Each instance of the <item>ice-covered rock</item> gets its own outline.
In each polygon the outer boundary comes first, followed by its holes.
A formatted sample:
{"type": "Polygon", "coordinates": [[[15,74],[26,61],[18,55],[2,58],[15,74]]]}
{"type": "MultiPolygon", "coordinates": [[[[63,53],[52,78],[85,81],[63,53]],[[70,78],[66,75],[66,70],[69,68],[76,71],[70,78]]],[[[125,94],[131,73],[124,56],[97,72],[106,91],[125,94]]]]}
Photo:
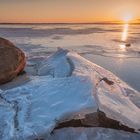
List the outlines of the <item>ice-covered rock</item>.
{"type": "Polygon", "coordinates": [[[72,71],[71,67],[70,66],[69,61],[68,61],[66,56],[68,52],[68,50],[64,50],[60,48],[54,55],[49,57],[47,60],[47,61],[41,63],[41,64],[38,70],[38,75],[52,75],[54,77],[66,77],[70,75],[72,71]]]}
{"type": "Polygon", "coordinates": [[[95,127],[96,128],[74,128],[70,127],[72,128],[65,128],[58,130],[55,131],[53,135],[49,136],[50,137],[44,140],[49,140],[78,140],[125,140],[123,139],[132,140],[138,140],[140,139],[140,135],[128,132],[120,131],[111,129],[95,127]]]}
{"type": "MultiPolygon", "coordinates": [[[[71,77],[67,78],[67,77],[55,79],[55,78],[48,77],[44,76],[45,77],[34,77],[31,82],[29,82],[25,85],[21,87],[15,88],[11,90],[8,90],[4,92],[2,97],[7,101],[8,99],[7,105],[8,103],[10,107],[11,105],[11,111],[14,107],[15,111],[15,114],[11,120],[13,119],[13,122],[16,118],[16,123],[15,121],[13,125],[11,122],[11,126],[15,125],[15,129],[14,136],[18,139],[19,137],[23,139],[31,139],[41,136],[39,135],[49,134],[59,122],[77,117],[80,118],[84,117],[85,114],[91,113],[97,110],[97,105],[92,95],[93,84],[91,82],[90,78],[82,76],[75,77],[71,77]]],[[[8,117],[6,117],[2,120],[6,121],[8,117]]],[[[3,128],[4,127],[0,127],[2,130],[3,128]]],[[[6,109],[5,112],[7,112],[6,109]]]]}
{"type": "Polygon", "coordinates": [[[112,119],[117,120],[122,123],[122,124],[134,129],[138,130],[140,127],[140,93],[131,88],[125,83],[119,79],[114,75],[110,72],[99,66],[90,62],[76,54],[72,53],[69,53],[68,56],[69,58],[72,62],[75,67],[73,73],[75,75],[83,75],[90,76],[95,87],[93,94],[95,99],[96,99],[99,109],[106,114],[107,117],[112,119]]]}
{"type": "Polygon", "coordinates": [[[68,120],[75,119],[83,119],[86,115],[91,113],[95,113],[99,110],[105,113],[105,115],[109,118],[117,121],[121,124],[133,129],[137,132],[140,127],[140,93],[131,88],[125,83],[118,78],[110,72],[98,66],[83,58],[74,52],[70,52],[66,50],[60,49],[56,53],[40,64],[38,71],[39,76],[35,76],[31,77],[30,81],[19,87],[0,92],[1,105],[0,108],[0,116],[1,120],[4,120],[0,124],[0,136],[2,140],[9,139],[13,140],[16,139],[26,140],[30,139],[34,139],[39,137],[43,137],[47,138],[48,136],[57,125],[68,120]]]}

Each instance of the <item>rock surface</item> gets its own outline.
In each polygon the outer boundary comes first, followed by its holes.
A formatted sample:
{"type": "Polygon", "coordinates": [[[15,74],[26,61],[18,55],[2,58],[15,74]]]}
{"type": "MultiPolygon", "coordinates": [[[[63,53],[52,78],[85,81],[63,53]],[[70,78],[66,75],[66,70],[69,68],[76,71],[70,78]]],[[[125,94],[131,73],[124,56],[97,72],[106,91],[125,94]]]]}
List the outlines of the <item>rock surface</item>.
{"type": "Polygon", "coordinates": [[[25,60],[25,56],[23,52],[12,43],[9,41],[5,39],[1,38],[0,39],[0,84],[3,84],[9,81],[10,81],[18,75],[19,73],[23,71],[26,61],[25,60]]]}

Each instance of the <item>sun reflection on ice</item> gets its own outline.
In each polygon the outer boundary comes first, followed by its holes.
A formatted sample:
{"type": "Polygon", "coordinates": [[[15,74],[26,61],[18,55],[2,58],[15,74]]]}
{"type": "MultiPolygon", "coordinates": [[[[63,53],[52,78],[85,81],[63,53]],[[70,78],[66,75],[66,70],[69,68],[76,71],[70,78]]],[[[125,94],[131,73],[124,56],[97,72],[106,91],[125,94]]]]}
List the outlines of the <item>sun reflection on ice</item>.
{"type": "Polygon", "coordinates": [[[123,20],[124,25],[123,28],[121,39],[121,43],[122,42],[119,46],[119,47],[121,51],[125,51],[127,46],[128,46],[132,45],[128,42],[128,34],[129,24],[131,21],[133,17],[133,14],[129,12],[125,13],[123,20]]]}
{"type": "Polygon", "coordinates": [[[126,49],[126,45],[124,44],[120,44],[122,45],[119,45],[121,51],[125,51],[126,49]]]}
{"type": "Polygon", "coordinates": [[[119,45],[119,47],[121,51],[125,51],[126,49],[126,45],[128,42],[127,41],[128,37],[128,33],[129,25],[127,22],[126,24],[124,24],[122,35],[121,39],[122,43],[122,44],[119,45]]]}
{"type": "Polygon", "coordinates": [[[125,24],[124,27],[122,35],[122,41],[125,42],[127,41],[128,33],[129,24],[125,24]]]}

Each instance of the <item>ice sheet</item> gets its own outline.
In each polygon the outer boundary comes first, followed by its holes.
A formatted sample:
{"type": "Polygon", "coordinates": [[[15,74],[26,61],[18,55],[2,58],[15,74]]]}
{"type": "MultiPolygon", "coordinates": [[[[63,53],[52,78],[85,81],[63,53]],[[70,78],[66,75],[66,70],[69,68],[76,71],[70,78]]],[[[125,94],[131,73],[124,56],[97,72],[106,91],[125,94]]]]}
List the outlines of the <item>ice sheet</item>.
{"type": "Polygon", "coordinates": [[[58,51],[47,59],[42,62],[39,66],[38,71],[39,76],[31,76],[29,81],[23,85],[9,90],[1,91],[0,96],[2,103],[0,110],[0,117],[2,117],[3,122],[10,120],[5,126],[2,122],[0,126],[2,129],[3,134],[1,137],[2,140],[11,139],[21,139],[25,140],[48,136],[58,124],[67,120],[84,118],[85,115],[96,112],[99,110],[105,113],[107,117],[113,119],[130,128],[133,128],[136,132],[140,127],[140,94],[118,78],[110,72],[99,66],[87,60],[76,53],[67,50],[59,49],[58,51]],[[1,115],[4,114],[4,117],[1,115]]]}

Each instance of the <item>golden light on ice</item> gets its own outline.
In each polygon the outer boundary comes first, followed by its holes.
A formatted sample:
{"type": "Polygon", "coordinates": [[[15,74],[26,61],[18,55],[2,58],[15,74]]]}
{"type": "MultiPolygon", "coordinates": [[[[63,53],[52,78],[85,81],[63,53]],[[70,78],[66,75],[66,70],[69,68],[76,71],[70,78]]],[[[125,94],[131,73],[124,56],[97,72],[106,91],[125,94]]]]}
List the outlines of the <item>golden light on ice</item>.
{"type": "MultiPolygon", "coordinates": [[[[128,24],[131,18],[131,16],[126,16],[124,20],[125,23],[123,29],[121,40],[122,42],[127,43],[128,34],[129,24],[128,24]]],[[[121,51],[125,51],[126,49],[126,45],[124,44],[120,44],[119,46],[121,51]]]]}
{"type": "Polygon", "coordinates": [[[125,41],[123,42],[127,41],[128,33],[129,24],[125,24],[124,27],[122,34],[122,41],[125,41]]]}
{"type": "Polygon", "coordinates": [[[120,44],[122,45],[119,45],[121,51],[125,51],[126,49],[126,48],[125,44],[120,44]]]}

